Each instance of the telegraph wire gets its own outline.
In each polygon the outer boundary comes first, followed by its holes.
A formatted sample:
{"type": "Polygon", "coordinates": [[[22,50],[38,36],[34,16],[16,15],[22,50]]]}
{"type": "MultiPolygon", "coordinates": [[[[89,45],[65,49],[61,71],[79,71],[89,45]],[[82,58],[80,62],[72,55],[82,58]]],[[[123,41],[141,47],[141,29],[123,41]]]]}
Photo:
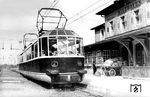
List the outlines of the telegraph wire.
{"type": "Polygon", "coordinates": [[[105,6],[106,4],[112,2],[110,1],[115,1],[113,0],[109,0],[109,1],[100,6],[99,6],[92,10],[83,15],[69,23],[70,24],[65,25],[67,26],[80,19],[89,14],[95,10],[96,10],[101,7],[105,6]]]}
{"type": "Polygon", "coordinates": [[[90,8],[102,0],[100,0],[96,1],[96,2],[92,4],[88,7],[79,12],[75,15],[69,18],[68,20],[69,20],[75,17],[85,11],[90,8]]]}

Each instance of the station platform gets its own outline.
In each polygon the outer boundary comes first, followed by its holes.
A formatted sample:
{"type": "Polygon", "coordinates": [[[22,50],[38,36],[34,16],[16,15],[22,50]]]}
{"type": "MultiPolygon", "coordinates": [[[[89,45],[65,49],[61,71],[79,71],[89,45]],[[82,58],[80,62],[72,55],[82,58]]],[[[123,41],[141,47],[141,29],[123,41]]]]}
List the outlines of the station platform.
{"type": "Polygon", "coordinates": [[[110,76],[98,76],[91,74],[85,74],[83,82],[84,83],[88,84],[87,89],[89,91],[95,94],[102,95],[100,96],[107,97],[150,97],[149,89],[150,85],[150,79],[148,78],[132,78],[120,76],[108,77],[110,76]]]}
{"type": "Polygon", "coordinates": [[[50,96],[53,90],[52,91],[48,91],[48,90],[43,88],[35,83],[32,82],[28,80],[18,73],[12,71],[7,69],[3,69],[0,73],[0,97],[49,97],[49,94],[50,96]]]}
{"type": "MultiPolygon", "coordinates": [[[[84,80],[81,82],[88,85],[87,86],[85,89],[85,91],[90,92],[93,94],[98,95],[100,95],[100,97],[150,97],[149,89],[150,85],[150,78],[132,78],[120,76],[116,76],[112,77],[108,76],[100,76],[94,75],[91,73],[89,73],[84,75],[84,80]]],[[[0,97],[40,97],[49,97],[51,94],[53,90],[50,91],[41,87],[34,83],[29,81],[23,77],[19,74],[15,72],[13,72],[9,70],[3,70],[1,74],[0,72],[0,97]]]]}

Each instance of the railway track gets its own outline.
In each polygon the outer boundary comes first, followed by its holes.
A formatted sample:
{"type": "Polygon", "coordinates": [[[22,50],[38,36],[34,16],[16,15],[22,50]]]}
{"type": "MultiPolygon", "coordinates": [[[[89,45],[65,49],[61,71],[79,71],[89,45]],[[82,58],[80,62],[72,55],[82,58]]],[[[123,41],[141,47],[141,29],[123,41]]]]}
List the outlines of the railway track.
{"type": "MultiPolygon", "coordinates": [[[[98,94],[93,93],[89,90],[87,89],[87,85],[82,83],[78,83],[80,84],[77,84],[75,88],[76,88],[76,90],[81,92],[86,93],[91,97],[104,97],[98,94]]],[[[87,97],[88,97],[88,96],[87,95],[87,97]]]]}
{"type": "Polygon", "coordinates": [[[88,91],[88,90],[76,89],[82,92],[86,93],[91,97],[102,97],[104,96],[94,94],[88,91]]]}
{"type": "Polygon", "coordinates": [[[87,85],[80,84],[76,84],[78,85],[74,86],[68,87],[70,86],[66,87],[62,87],[56,88],[57,87],[54,88],[56,92],[57,93],[55,93],[51,96],[49,97],[59,97],[57,96],[62,97],[103,97],[103,96],[92,93],[86,89],[85,85],[86,86],[87,85]]]}
{"type": "MultiPolygon", "coordinates": [[[[60,86],[55,85],[54,87],[49,87],[50,90],[53,89],[57,92],[53,94],[54,95],[49,97],[104,97],[98,94],[95,94],[87,89],[87,85],[82,83],[76,83],[78,84],[68,85],[60,85],[62,86],[58,85],[60,86]]],[[[47,86],[46,83],[45,85],[47,86]]]]}
{"type": "Polygon", "coordinates": [[[30,80],[46,89],[50,91],[52,90],[53,92],[51,96],[49,97],[104,97],[98,94],[95,94],[90,91],[87,89],[87,85],[82,83],[73,84],[65,85],[53,85],[53,86],[48,83],[42,82],[43,81],[39,81],[32,79],[28,78],[28,80],[30,80]]]}

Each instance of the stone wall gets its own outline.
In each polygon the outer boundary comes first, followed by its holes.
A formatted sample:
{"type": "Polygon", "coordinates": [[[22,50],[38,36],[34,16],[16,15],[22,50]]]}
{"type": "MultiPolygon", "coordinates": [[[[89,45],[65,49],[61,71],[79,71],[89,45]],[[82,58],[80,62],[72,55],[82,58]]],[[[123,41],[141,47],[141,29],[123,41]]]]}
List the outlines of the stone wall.
{"type": "Polygon", "coordinates": [[[133,66],[123,66],[122,69],[122,76],[135,77],[150,77],[150,67],[146,66],[141,66],[137,67],[133,66]]]}

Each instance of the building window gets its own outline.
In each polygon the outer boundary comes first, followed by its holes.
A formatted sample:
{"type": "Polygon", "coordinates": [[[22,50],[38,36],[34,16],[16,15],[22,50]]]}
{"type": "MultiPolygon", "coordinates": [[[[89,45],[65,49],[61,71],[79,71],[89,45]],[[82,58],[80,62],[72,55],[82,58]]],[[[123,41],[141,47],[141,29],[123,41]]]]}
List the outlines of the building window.
{"type": "Polygon", "coordinates": [[[104,36],[104,30],[101,30],[102,36],[104,36]]]}
{"type": "Polygon", "coordinates": [[[96,31],[95,34],[95,42],[96,42],[100,41],[101,37],[100,31],[96,31]]]}
{"type": "Polygon", "coordinates": [[[147,14],[147,18],[150,19],[150,11],[148,11],[147,14]]]}
{"type": "Polygon", "coordinates": [[[88,53],[88,64],[92,64],[92,53],[88,53]]]}
{"type": "Polygon", "coordinates": [[[123,29],[125,29],[127,25],[127,21],[125,20],[125,16],[122,16],[121,18],[123,29]]]}
{"type": "Polygon", "coordinates": [[[107,27],[106,30],[107,30],[106,37],[109,37],[109,27],[107,27]]]}
{"type": "Polygon", "coordinates": [[[140,20],[139,10],[135,10],[137,11],[134,11],[135,15],[136,23],[139,24],[140,20]]]}
{"type": "Polygon", "coordinates": [[[109,32],[109,27],[107,27],[107,32],[109,32]]]}
{"type": "Polygon", "coordinates": [[[96,54],[96,64],[98,64],[102,65],[103,61],[104,62],[103,58],[102,53],[101,51],[97,51],[96,54]]]}
{"type": "Polygon", "coordinates": [[[120,23],[117,23],[118,27],[119,30],[120,28],[120,23]]]}
{"type": "Polygon", "coordinates": [[[135,18],[131,17],[131,24],[134,24],[134,19],[135,18]]]}
{"type": "Polygon", "coordinates": [[[110,24],[112,31],[114,30],[113,21],[111,21],[110,24]]]}
{"type": "Polygon", "coordinates": [[[92,60],[93,58],[92,62],[93,61],[92,63],[96,63],[96,51],[93,51],[92,54],[92,60]]]}
{"type": "Polygon", "coordinates": [[[102,28],[101,32],[101,36],[102,36],[101,40],[105,39],[104,30],[102,28]]]}
{"type": "Polygon", "coordinates": [[[110,50],[103,50],[102,56],[103,54],[103,60],[105,61],[110,58],[111,58],[110,50]]]}
{"type": "Polygon", "coordinates": [[[103,60],[105,61],[110,58],[114,58],[120,56],[119,50],[103,50],[102,56],[103,54],[103,60]]]}

